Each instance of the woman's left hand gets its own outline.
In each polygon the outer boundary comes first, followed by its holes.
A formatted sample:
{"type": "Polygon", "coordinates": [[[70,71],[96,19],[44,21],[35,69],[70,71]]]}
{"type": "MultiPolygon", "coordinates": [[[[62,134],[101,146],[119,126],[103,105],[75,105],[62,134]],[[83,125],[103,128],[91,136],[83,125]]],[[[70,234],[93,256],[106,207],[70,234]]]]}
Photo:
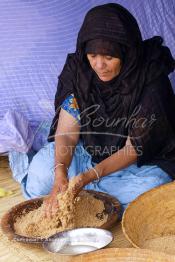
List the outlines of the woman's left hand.
{"type": "Polygon", "coordinates": [[[96,175],[95,175],[94,171],[89,170],[83,173],[81,173],[76,176],[72,178],[72,181],[74,185],[72,189],[74,196],[75,198],[78,195],[83,188],[85,186],[91,182],[96,179],[96,175]]]}
{"type": "Polygon", "coordinates": [[[71,180],[71,183],[73,183],[73,187],[71,189],[73,193],[75,199],[76,197],[80,192],[86,184],[85,185],[85,181],[84,177],[86,175],[81,173],[76,176],[72,178],[69,182],[69,184],[71,180]]]}

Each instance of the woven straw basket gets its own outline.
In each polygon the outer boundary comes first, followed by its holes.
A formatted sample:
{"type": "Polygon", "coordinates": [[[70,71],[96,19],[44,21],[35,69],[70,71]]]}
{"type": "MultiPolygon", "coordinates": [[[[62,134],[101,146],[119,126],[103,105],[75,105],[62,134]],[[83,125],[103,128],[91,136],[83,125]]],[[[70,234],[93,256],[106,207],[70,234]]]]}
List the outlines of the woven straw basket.
{"type": "Polygon", "coordinates": [[[175,254],[175,182],[173,182],[156,188],[149,191],[145,193],[140,196],[128,206],[124,213],[122,221],[122,228],[125,235],[128,240],[132,243],[134,247],[144,248],[153,250],[158,251],[162,251],[171,254],[175,254]]]}
{"type": "Polygon", "coordinates": [[[139,249],[129,248],[105,248],[105,249],[90,253],[86,255],[82,255],[75,258],[75,261],[73,258],[72,262],[123,262],[175,262],[175,257],[170,255],[167,255],[163,253],[155,252],[149,250],[143,249],[137,250],[139,249]]]}

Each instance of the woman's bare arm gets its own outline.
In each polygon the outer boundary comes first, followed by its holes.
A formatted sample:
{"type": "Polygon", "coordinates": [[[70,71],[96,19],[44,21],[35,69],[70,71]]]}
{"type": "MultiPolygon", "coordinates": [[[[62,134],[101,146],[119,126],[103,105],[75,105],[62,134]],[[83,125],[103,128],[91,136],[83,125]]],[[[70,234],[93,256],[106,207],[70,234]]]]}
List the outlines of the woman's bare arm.
{"type": "Polygon", "coordinates": [[[58,207],[58,203],[57,196],[58,192],[62,192],[66,190],[68,185],[67,173],[67,169],[71,163],[74,152],[75,146],[76,146],[79,139],[79,136],[80,128],[79,124],[73,116],[63,109],[61,109],[60,113],[56,132],[55,137],[55,167],[53,167],[55,176],[54,179],[54,184],[48,198],[44,201],[45,205],[45,209],[44,209],[46,218],[47,217],[52,217],[56,212],[58,207]],[[63,163],[65,165],[59,165],[59,163],[63,163]]]}
{"type": "MultiPolygon", "coordinates": [[[[131,143],[129,136],[124,147],[109,157],[102,161],[98,164],[95,167],[100,177],[106,176],[111,173],[118,171],[136,162],[137,158],[137,154],[136,151],[131,143]]],[[[93,169],[91,169],[85,173],[81,175],[81,179],[83,180],[83,185],[85,185],[97,179],[97,176],[93,169]]]]}
{"type": "Polygon", "coordinates": [[[61,162],[61,163],[65,164],[68,168],[70,164],[72,159],[73,154],[75,147],[78,142],[79,138],[80,126],[77,121],[73,116],[63,109],[62,108],[59,117],[59,119],[55,136],[55,165],[58,165],[56,164],[61,162]]]}

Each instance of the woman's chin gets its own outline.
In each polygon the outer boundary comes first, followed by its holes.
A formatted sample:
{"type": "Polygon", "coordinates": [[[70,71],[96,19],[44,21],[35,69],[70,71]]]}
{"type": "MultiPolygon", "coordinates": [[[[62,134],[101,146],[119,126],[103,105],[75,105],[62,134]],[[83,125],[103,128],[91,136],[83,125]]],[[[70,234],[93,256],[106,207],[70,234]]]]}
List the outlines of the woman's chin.
{"type": "Polygon", "coordinates": [[[105,82],[105,81],[109,81],[113,79],[112,78],[108,76],[99,76],[98,74],[99,79],[105,82]]]}

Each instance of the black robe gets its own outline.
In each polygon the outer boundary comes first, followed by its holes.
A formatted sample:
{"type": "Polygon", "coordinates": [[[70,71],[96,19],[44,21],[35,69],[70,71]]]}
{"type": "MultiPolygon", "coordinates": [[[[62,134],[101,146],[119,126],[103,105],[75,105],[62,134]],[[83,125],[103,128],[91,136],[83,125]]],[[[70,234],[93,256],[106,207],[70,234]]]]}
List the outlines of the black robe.
{"type": "Polygon", "coordinates": [[[80,136],[83,142],[85,148],[92,156],[94,162],[98,163],[123,147],[129,135],[133,146],[134,145],[138,155],[137,162],[138,166],[146,164],[156,164],[163,169],[173,177],[175,177],[175,119],[173,115],[175,111],[175,97],[170,82],[167,75],[174,70],[174,60],[168,48],[162,45],[163,41],[161,37],[155,37],[143,41],[136,21],[132,15],[125,9],[117,4],[106,4],[92,9],[88,12],[78,35],[76,52],[73,54],[69,54],[62,72],[59,77],[58,87],[55,98],[55,106],[56,114],[53,121],[48,140],[53,142],[60,110],[60,105],[69,94],[74,93],[78,103],[81,115],[81,129],[80,136]],[[123,55],[122,68],[120,74],[110,81],[106,82],[101,81],[89,65],[84,50],[87,41],[98,38],[109,39],[121,45],[123,55]]]}

